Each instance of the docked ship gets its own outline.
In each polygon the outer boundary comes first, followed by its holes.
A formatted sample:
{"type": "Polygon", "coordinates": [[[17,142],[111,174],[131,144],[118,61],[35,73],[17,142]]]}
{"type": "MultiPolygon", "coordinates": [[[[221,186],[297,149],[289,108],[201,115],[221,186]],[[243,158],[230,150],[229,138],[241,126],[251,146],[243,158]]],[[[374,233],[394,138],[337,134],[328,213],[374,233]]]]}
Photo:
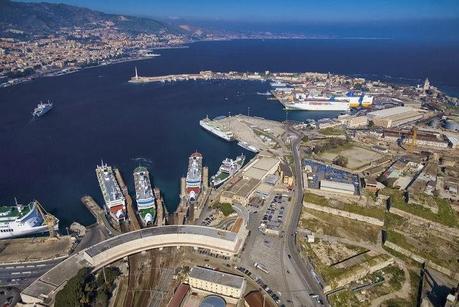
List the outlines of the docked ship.
{"type": "Polygon", "coordinates": [[[105,210],[115,221],[120,222],[124,221],[126,218],[126,208],[125,199],[117,182],[112,168],[106,164],[101,161],[101,166],[97,165],[96,169],[96,173],[101,191],[105,202],[105,210]]]}
{"type": "Polygon", "coordinates": [[[218,171],[215,175],[211,177],[211,183],[213,187],[216,187],[220,185],[232,177],[236,172],[240,170],[243,165],[245,161],[245,157],[242,153],[241,155],[236,157],[236,159],[232,160],[234,159],[227,158],[223,160],[221,166],[220,166],[218,171]]]}
{"type": "Polygon", "coordinates": [[[257,95],[264,96],[270,96],[273,94],[269,91],[265,91],[267,92],[257,92],[257,95]]]}
{"type": "Polygon", "coordinates": [[[350,108],[367,107],[371,106],[373,102],[373,97],[365,95],[355,96],[351,93],[349,93],[345,96],[313,96],[301,94],[297,94],[293,103],[284,103],[285,109],[290,110],[324,111],[349,111],[350,108]]]}
{"type": "Polygon", "coordinates": [[[190,201],[196,200],[201,190],[202,182],[202,156],[199,152],[195,152],[189,157],[189,161],[187,174],[186,179],[186,192],[190,201]]]}
{"type": "Polygon", "coordinates": [[[153,224],[155,220],[156,216],[156,208],[155,199],[153,191],[151,184],[148,170],[144,167],[138,167],[134,170],[133,177],[134,175],[134,180],[138,213],[145,227],[153,224]]]}
{"type": "MultiPolygon", "coordinates": [[[[231,141],[235,138],[234,137],[231,131],[226,131],[218,128],[211,125],[211,120],[207,117],[204,119],[200,120],[200,126],[206,130],[219,137],[225,140],[226,141],[231,141]]],[[[225,118],[223,117],[218,117],[221,118],[225,118]]]]}
{"type": "Polygon", "coordinates": [[[259,152],[259,148],[258,150],[255,146],[251,145],[250,145],[246,142],[242,141],[241,141],[236,144],[243,148],[247,150],[252,152],[257,153],[259,152]]]}
{"type": "Polygon", "coordinates": [[[285,83],[283,83],[279,81],[274,81],[276,82],[271,82],[270,85],[272,87],[285,87],[288,85],[285,83]]]}
{"type": "MultiPolygon", "coordinates": [[[[17,204],[14,206],[0,206],[0,239],[6,239],[43,233],[50,231],[50,226],[46,222],[46,217],[43,209],[42,209],[37,201],[32,201],[27,205],[17,204]]],[[[52,228],[57,231],[58,228],[58,220],[54,218],[52,228]]]]}
{"type": "Polygon", "coordinates": [[[53,108],[53,103],[52,103],[48,101],[47,103],[43,103],[41,102],[37,105],[32,113],[32,114],[34,118],[38,118],[44,115],[48,112],[53,108]]]}

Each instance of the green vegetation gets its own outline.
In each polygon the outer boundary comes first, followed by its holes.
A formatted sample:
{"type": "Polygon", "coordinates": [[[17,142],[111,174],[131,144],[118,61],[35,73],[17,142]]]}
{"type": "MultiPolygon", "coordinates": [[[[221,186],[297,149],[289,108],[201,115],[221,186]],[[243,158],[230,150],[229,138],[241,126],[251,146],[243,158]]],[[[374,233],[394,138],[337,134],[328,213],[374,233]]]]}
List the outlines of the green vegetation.
{"type": "Polygon", "coordinates": [[[408,243],[405,236],[397,232],[390,230],[388,230],[386,231],[387,235],[387,240],[405,249],[410,250],[410,251],[415,250],[415,247],[412,245],[408,243]]]}
{"type": "Polygon", "coordinates": [[[108,306],[108,302],[114,287],[114,282],[121,272],[115,267],[108,267],[99,272],[96,276],[90,272],[89,268],[81,269],[74,277],[69,280],[62,290],[57,293],[55,303],[55,307],[68,306],[108,306]]]}
{"type": "Polygon", "coordinates": [[[356,296],[353,291],[349,289],[345,289],[345,290],[330,296],[329,299],[331,306],[359,306],[362,304],[361,303],[356,296]]]}
{"type": "Polygon", "coordinates": [[[397,298],[386,301],[385,304],[389,307],[413,307],[417,306],[417,302],[416,301],[418,288],[419,286],[420,278],[418,274],[410,270],[409,272],[410,276],[410,297],[409,299],[405,299],[397,298]]]}
{"type": "Polygon", "coordinates": [[[227,203],[218,203],[220,204],[216,204],[214,207],[218,209],[222,212],[224,216],[228,216],[233,213],[235,212],[231,204],[227,203]]]}
{"type": "Polygon", "coordinates": [[[353,145],[354,144],[347,139],[339,138],[328,138],[328,139],[321,143],[314,146],[314,148],[313,152],[317,154],[321,153],[322,152],[339,152],[343,150],[352,148],[353,145]]]}
{"type": "Polygon", "coordinates": [[[451,227],[459,227],[457,215],[450,205],[447,200],[441,199],[437,197],[432,197],[432,201],[436,203],[438,207],[438,214],[436,214],[429,209],[420,205],[414,204],[409,204],[405,203],[403,196],[401,191],[393,189],[386,188],[381,192],[386,195],[390,195],[391,199],[391,205],[399,209],[418,216],[428,220],[442,224],[451,227]]]}
{"type": "Polygon", "coordinates": [[[325,197],[311,193],[312,192],[304,192],[304,201],[322,206],[326,206],[345,211],[365,216],[372,217],[382,220],[384,220],[384,209],[377,207],[365,207],[360,205],[356,203],[343,203],[338,206],[330,206],[329,201],[325,197]]]}
{"type": "Polygon", "coordinates": [[[337,155],[333,160],[333,164],[343,167],[346,167],[348,163],[348,158],[342,155],[337,155]]]}
{"type": "Polygon", "coordinates": [[[320,133],[324,135],[329,135],[327,136],[334,135],[344,135],[344,130],[340,128],[333,127],[329,127],[329,128],[320,129],[320,133]]]}
{"type": "Polygon", "coordinates": [[[328,201],[325,197],[311,193],[312,192],[306,192],[305,191],[303,200],[306,202],[308,202],[319,205],[324,206],[328,206],[328,201]]]}

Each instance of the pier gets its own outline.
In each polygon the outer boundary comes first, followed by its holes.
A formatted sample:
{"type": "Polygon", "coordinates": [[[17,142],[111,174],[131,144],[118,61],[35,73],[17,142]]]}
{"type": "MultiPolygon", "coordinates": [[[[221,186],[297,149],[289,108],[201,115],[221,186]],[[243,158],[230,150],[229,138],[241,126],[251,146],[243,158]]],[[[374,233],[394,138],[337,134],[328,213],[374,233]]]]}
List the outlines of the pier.
{"type": "Polygon", "coordinates": [[[128,192],[127,186],[125,184],[120,172],[117,168],[114,168],[114,172],[119,185],[120,185],[121,190],[125,198],[128,216],[130,222],[129,225],[129,230],[132,231],[141,229],[141,228],[136,212],[135,208],[134,210],[132,199],[128,192]]]}
{"type": "Polygon", "coordinates": [[[87,195],[81,198],[81,201],[96,219],[96,220],[99,225],[103,225],[108,230],[110,234],[115,235],[117,235],[121,233],[121,232],[113,227],[108,220],[106,215],[104,211],[95,201],[91,196],[87,195]]]}

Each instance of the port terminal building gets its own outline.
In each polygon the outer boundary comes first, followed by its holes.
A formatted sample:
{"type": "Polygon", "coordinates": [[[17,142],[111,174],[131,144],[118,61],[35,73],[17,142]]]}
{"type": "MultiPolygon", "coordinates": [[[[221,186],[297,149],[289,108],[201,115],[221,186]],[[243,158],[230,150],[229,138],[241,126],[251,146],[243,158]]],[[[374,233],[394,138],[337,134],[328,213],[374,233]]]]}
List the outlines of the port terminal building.
{"type": "Polygon", "coordinates": [[[242,171],[241,175],[229,182],[229,186],[225,191],[221,193],[219,201],[223,203],[247,205],[250,198],[259,190],[262,195],[266,194],[272,185],[273,177],[278,171],[280,160],[269,154],[264,153],[260,153],[257,157],[248,164],[242,171]]]}
{"type": "Polygon", "coordinates": [[[423,114],[420,109],[416,109],[411,107],[397,107],[386,109],[370,112],[367,114],[368,120],[373,122],[375,126],[379,127],[388,128],[395,127],[422,119],[423,118],[423,114]]]}
{"type": "Polygon", "coordinates": [[[246,281],[243,277],[225,272],[217,271],[211,269],[200,267],[192,267],[189,273],[188,282],[192,291],[200,292],[204,292],[204,294],[217,294],[223,296],[227,302],[236,303],[241,299],[245,292],[246,288],[246,281]]]}

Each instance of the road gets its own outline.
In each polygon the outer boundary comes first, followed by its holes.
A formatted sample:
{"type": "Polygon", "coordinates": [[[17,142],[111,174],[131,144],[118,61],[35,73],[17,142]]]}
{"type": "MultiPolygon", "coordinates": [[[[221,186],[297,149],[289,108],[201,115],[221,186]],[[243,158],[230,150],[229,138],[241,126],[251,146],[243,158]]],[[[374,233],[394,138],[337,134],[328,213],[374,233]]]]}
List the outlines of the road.
{"type": "Polygon", "coordinates": [[[31,283],[36,279],[63,260],[65,258],[60,258],[62,259],[42,261],[32,262],[17,264],[0,264],[0,286],[13,286],[18,288],[23,289],[31,283]]]}
{"type": "Polygon", "coordinates": [[[303,196],[302,167],[299,150],[299,146],[301,141],[301,136],[289,126],[288,131],[296,136],[292,141],[292,151],[294,163],[295,188],[294,191],[294,200],[292,203],[292,207],[290,211],[291,215],[286,221],[284,239],[284,245],[287,249],[283,248],[289,253],[290,257],[286,256],[293,266],[298,275],[302,276],[302,282],[303,280],[305,290],[309,292],[309,294],[319,294],[323,302],[327,305],[326,299],[320,286],[312,273],[312,266],[308,263],[306,259],[302,259],[299,254],[295,241],[296,232],[300,217],[303,205],[303,196]]]}

